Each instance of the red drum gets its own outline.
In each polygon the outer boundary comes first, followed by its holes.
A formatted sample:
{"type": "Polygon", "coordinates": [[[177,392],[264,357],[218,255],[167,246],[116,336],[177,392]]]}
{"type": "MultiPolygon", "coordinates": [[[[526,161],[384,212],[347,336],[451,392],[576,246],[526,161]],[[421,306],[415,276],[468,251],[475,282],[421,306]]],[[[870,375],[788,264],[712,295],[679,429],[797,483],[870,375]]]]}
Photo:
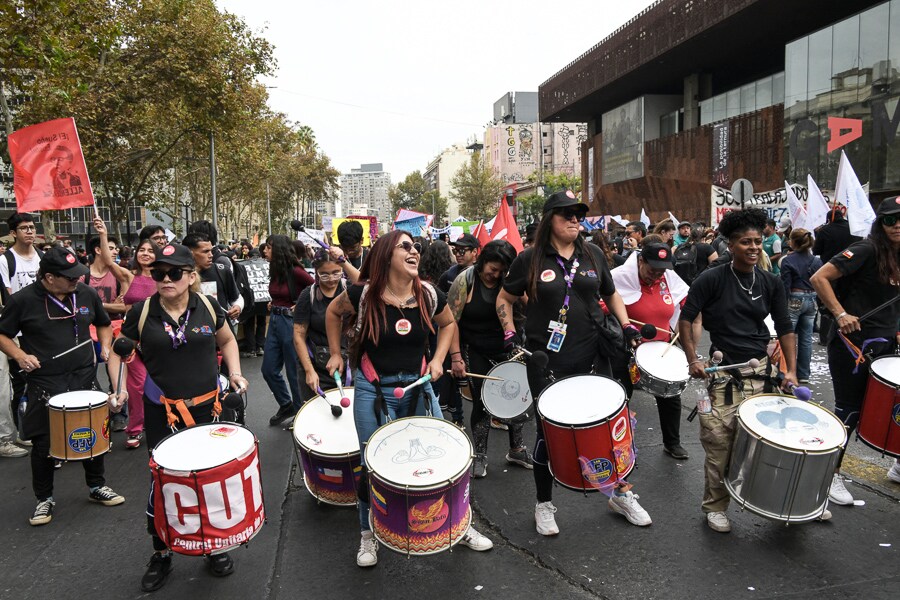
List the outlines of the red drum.
{"type": "Polygon", "coordinates": [[[871,447],[895,458],[900,458],[900,385],[900,356],[890,355],[875,359],[870,366],[870,373],[865,396],[863,401],[858,428],[858,438],[871,447]]]}
{"type": "Polygon", "coordinates": [[[601,490],[623,480],[635,465],[635,452],[632,427],[624,388],[617,381],[598,375],[574,375],[556,381],[545,388],[538,399],[538,410],[542,423],[551,473],[560,484],[571,489],[585,492],[601,490]]]}
{"type": "Polygon", "coordinates": [[[150,461],[154,488],[154,520],[157,533],[170,549],[178,553],[195,556],[221,553],[248,542],[266,522],[256,438],[249,430],[236,424],[223,422],[198,425],[166,437],[153,449],[150,461]]]}

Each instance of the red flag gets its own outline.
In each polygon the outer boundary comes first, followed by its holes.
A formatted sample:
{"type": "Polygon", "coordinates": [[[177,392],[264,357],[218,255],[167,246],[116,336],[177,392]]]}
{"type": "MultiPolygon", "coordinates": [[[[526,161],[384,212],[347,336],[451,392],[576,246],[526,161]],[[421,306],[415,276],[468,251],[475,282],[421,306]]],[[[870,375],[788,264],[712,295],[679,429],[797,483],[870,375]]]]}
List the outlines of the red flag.
{"type": "Polygon", "coordinates": [[[501,201],[500,210],[495,220],[493,228],[490,236],[492,240],[504,239],[513,245],[517,252],[522,252],[524,248],[515,220],[513,218],[505,197],[501,201]]]}
{"type": "Polygon", "coordinates": [[[94,204],[94,199],[74,120],[73,118],[63,118],[34,125],[21,129],[8,136],[9,153],[14,167],[14,192],[19,212],[62,209],[94,204]]]}
{"type": "Polygon", "coordinates": [[[488,234],[484,225],[483,219],[476,227],[473,234],[478,240],[482,248],[491,240],[490,236],[488,234]]]}

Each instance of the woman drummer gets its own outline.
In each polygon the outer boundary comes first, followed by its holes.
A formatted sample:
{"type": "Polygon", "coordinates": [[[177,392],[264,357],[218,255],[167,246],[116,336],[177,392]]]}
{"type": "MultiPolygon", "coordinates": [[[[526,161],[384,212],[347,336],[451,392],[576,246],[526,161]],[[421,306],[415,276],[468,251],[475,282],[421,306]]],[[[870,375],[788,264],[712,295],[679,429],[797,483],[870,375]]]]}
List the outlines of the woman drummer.
{"type": "MultiPolygon", "coordinates": [[[[454,377],[465,378],[466,370],[478,374],[486,374],[495,363],[508,360],[504,347],[503,330],[496,313],[496,299],[500,291],[504,277],[516,255],[515,249],[508,241],[496,240],[484,245],[475,265],[461,271],[452,284],[448,296],[448,304],[457,323],[458,331],[451,345],[451,364],[454,377]]],[[[485,409],[482,399],[483,380],[473,376],[469,382],[473,403],[471,422],[473,443],[476,455],[473,464],[473,476],[478,479],[487,475],[487,445],[490,428],[490,416],[485,409]]],[[[529,469],[533,468],[531,456],[524,443],[523,434],[524,422],[509,422],[509,451],[506,455],[507,462],[529,469]]]]}
{"type": "MultiPolygon", "coordinates": [[[[844,338],[835,334],[828,344],[827,357],[834,388],[836,416],[842,420],[851,432],[857,427],[872,360],[877,357],[891,354],[900,342],[898,323],[900,317],[900,196],[883,200],[877,212],[877,219],[867,239],[856,242],[828,262],[811,277],[810,281],[822,303],[833,316],[844,338]],[[866,358],[858,361],[859,353],[850,353],[855,346],[866,358]],[[859,318],[872,312],[864,321],[859,318]]],[[[842,505],[853,505],[853,496],[847,491],[840,473],[835,473],[829,495],[830,501],[842,505]]],[[[890,480],[900,483],[900,463],[896,461],[887,474],[890,480]]]]}
{"type": "MultiPolygon", "coordinates": [[[[147,373],[143,394],[144,424],[149,450],[173,430],[212,421],[220,409],[216,347],[220,347],[232,388],[240,392],[247,390],[248,382],[241,374],[237,343],[227,322],[225,312],[213,298],[198,295],[199,280],[191,250],[175,243],[156,250],[156,260],[152,265],[151,276],[157,283],[157,292],[145,301],[137,302],[127,314],[120,336],[137,342],[147,373]],[[191,398],[195,403],[188,408],[183,402],[191,398]]],[[[154,550],[141,584],[143,591],[150,592],[162,587],[173,567],[171,551],[157,534],[153,516],[148,514],[147,524],[154,550]]],[[[211,574],[220,577],[230,575],[234,570],[232,558],[226,552],[207,557],[211,574]]],[[[109,360],[109,372],[117,372],[121,358],[114,353],[109,360]]],[[[152,486],[147,510],[155,507],[152,486]]]]}
{"type": "MultiPolygon", "coordinates": [[[[578,202],[572,191],[553,194],[544,205],[534,244],[515,258],[497,299],[497,314],[502,324],[507,349],[511,349],[520,341],[512,318],[512,308],[515,301],[527,293],[526,323],[527,349],[546,352],[549,368],[555,377],[587,374],[594,370],[611,377],[610,356],[602,354],[599,347],[600,325],[603,315],[599,305],[600,297],[622,325],[626,338],[632,340],[640,337],[640,330],[629,322],[624,303],[616,290],[605,258],[598,247],[583,241],[579,234],[579,221],[587,212],[587,206],[578,202]]],[[[552,503],[552,477],[548,465],[542,423],[537,416],[537,434],[533,461],[537,500],[535,511],[536,530],[543,535],[555,535],[559,533],[554,514],[557,510],[552,503]]],[[[625,516],[628,521],[639,526],[651,525],[651,519],[626,484],[617,482],[608,503],[609,508],[625,516]]],[[[533,397],[537,398],[550,383],[549,375],[531,358],[527,364],[529,386],[533,397]]]]}
{"type": "Polygon", "coordinates": [[[745,398],[773,390],[773,372],[768,362],[767,349],[771,336],[764,319],[771,313],[787,367],[782,384],[785,389],[796,384],[796,340],[788,313],[785,291],[779,277],[759,267],[763,252],[763,230],[766,226],[767,214],[759,208],[728,212],[719,225],[719,231],[728,241],[728,246],[733,258],[731,263],[703,271],[692,284],[679,318],[679,332],[691,377],[706,379],[705,365],[696,353],[698,340],[692,336],[692,322],[701,313],[703,326],[709,332],[712,344],[710,355],[716,350],[723,353],[722,365],[745,363],[753,358],[760,362],[756,369],[748,367],[728,371],[730,377],[719,379],[710,389],[711,413],[700,415],[700,439],[706,454],[705,465],[705,485],[702,509],[706,514],[709,527],[718,532],[730,532],[731,525],[726,513],[730,498],[723,481],[736,430],[737,409],[745,398]]]}
{"type": "MultiPolygon", "coordinates": [[[[326,367],[327,372],[343,371],[344,363],[341,353],[341,327],[343,318],[354,320],[351,358],[354,375],[354,416],[363,464],[365,464],[365,445],[378,427],[386,422],[385,413],[392,419],[426,413],[442,415],[430,383],[412,388],[397,400],[390,391],[396,386],[407,386],[426,372],[436,381],[443,373],[443,362],[456,327],[444,295],[430,284],[421,281],[418,275],[419,255],[408,233],[396,230],[378,239],[362,265],[359,282],[340,294],[329,306],[326,316],[326,325],[331,356],[326,367]],[[436,351],[429,362],[426,358],[428,335],[433,329],[432,320],[439,329],[436,351]]],[[[356,563],[363,568],[377,564],[377,545],[369,524],[368,487],[365,475],[361,478],[359,511],[361,540],[356,563]]],[[[490,549],[494,545],[471,527],[459,543],[479,551],[490,549]]]]}

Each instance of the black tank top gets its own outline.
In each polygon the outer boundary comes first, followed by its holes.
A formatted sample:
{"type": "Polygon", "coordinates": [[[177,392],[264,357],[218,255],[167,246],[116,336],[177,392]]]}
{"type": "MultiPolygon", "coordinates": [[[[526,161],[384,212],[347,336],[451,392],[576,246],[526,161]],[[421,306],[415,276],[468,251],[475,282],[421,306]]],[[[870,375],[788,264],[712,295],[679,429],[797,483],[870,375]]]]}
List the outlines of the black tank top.
{"type": "Polygon", "coordinates": [[[504,349],[503,340],[503,330],[496,312],[496,300],[501,288],[500,282],[493,288],[487,288],[483,283],[479,275],[475,272],[473,280],[474,289],[471,302],[465,305],[459,324],[461,341],[482,354],[491,355],[503,353],[504,349]]]}

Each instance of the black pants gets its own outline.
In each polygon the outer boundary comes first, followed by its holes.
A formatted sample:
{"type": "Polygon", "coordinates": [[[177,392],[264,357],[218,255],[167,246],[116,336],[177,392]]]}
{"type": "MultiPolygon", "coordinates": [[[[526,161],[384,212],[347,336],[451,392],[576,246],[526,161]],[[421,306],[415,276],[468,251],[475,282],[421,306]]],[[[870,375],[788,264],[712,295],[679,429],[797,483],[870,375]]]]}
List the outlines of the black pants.
{"type": "Polygon", "coordinates": [[[892,353],[896,343],[892,339],[887,343],[873,343],[867,349],[867,356],[871,352],[871,358],[867,357],[865,362],[860,365],[856,374],[852,373],[857,364],[839,336],[835,336],[827,348],[827,357],[833,383],[835,402],[835,415],[848,427],[848,435],[852,433],[858,424],[862,402],[865,395],[872,358],[878,357],[892,353]]]}
{"type": "MultiPolygon", "coordinates": [[[[681,396],[669,397],[653,396],[655,397],[664,447],[671,448],[680,445],[680,425],[682,413],[681,396]]],[[[617,372],[615,378],[625,387],[627,398],[631,398],[634,390],[634,386],[631,381],[630,375],[626,369],[624,373],[617,372]]]]}
{"type": "MultiPolygon", "coordinates": [[[[475,377],[469,379],[469,384],[472,396],[473,406],[470,422],[474,447],[476,454],[485,454],[490,428],[490,415],[485,409],[481,394],[484,380],[475,377]]],[[[468,371],[477,374],[486,374],[494,365],[493,359],[497,362],[504,360],[505,356],[487,356],[468,346],[465,350],[465,358],[468,371]]],[[[509,445],[511,449],[518,449],[524,447],[524,441],[522,433],[523,428],[522,423],[508,423],[508,429],[509,445]]]]}
{"type": "MultiPolygon", "coordinates": [[[[55,459],[50,457],[50,434],[33,436],[31,440],[33,445],[31,455],[32,480],[33,490],[37,499],[42,502],[53,495],[54,473],[54,467],[55,459]]],[[[105,470],[104,463],[105,454],[93,458],[81,461],[85,474],[85,481],[88,487],[101,487],[105,485],[104,474],[105,470]]]]}
{"type": "Polygon", "coordinates": [[[244,335],[240,345],[240,350],[244,352],[254,352],[264,349],[266,336],[266,314],[264,310],[261,314],[254,314],[243,322],[244,331],[244,335]]]}

